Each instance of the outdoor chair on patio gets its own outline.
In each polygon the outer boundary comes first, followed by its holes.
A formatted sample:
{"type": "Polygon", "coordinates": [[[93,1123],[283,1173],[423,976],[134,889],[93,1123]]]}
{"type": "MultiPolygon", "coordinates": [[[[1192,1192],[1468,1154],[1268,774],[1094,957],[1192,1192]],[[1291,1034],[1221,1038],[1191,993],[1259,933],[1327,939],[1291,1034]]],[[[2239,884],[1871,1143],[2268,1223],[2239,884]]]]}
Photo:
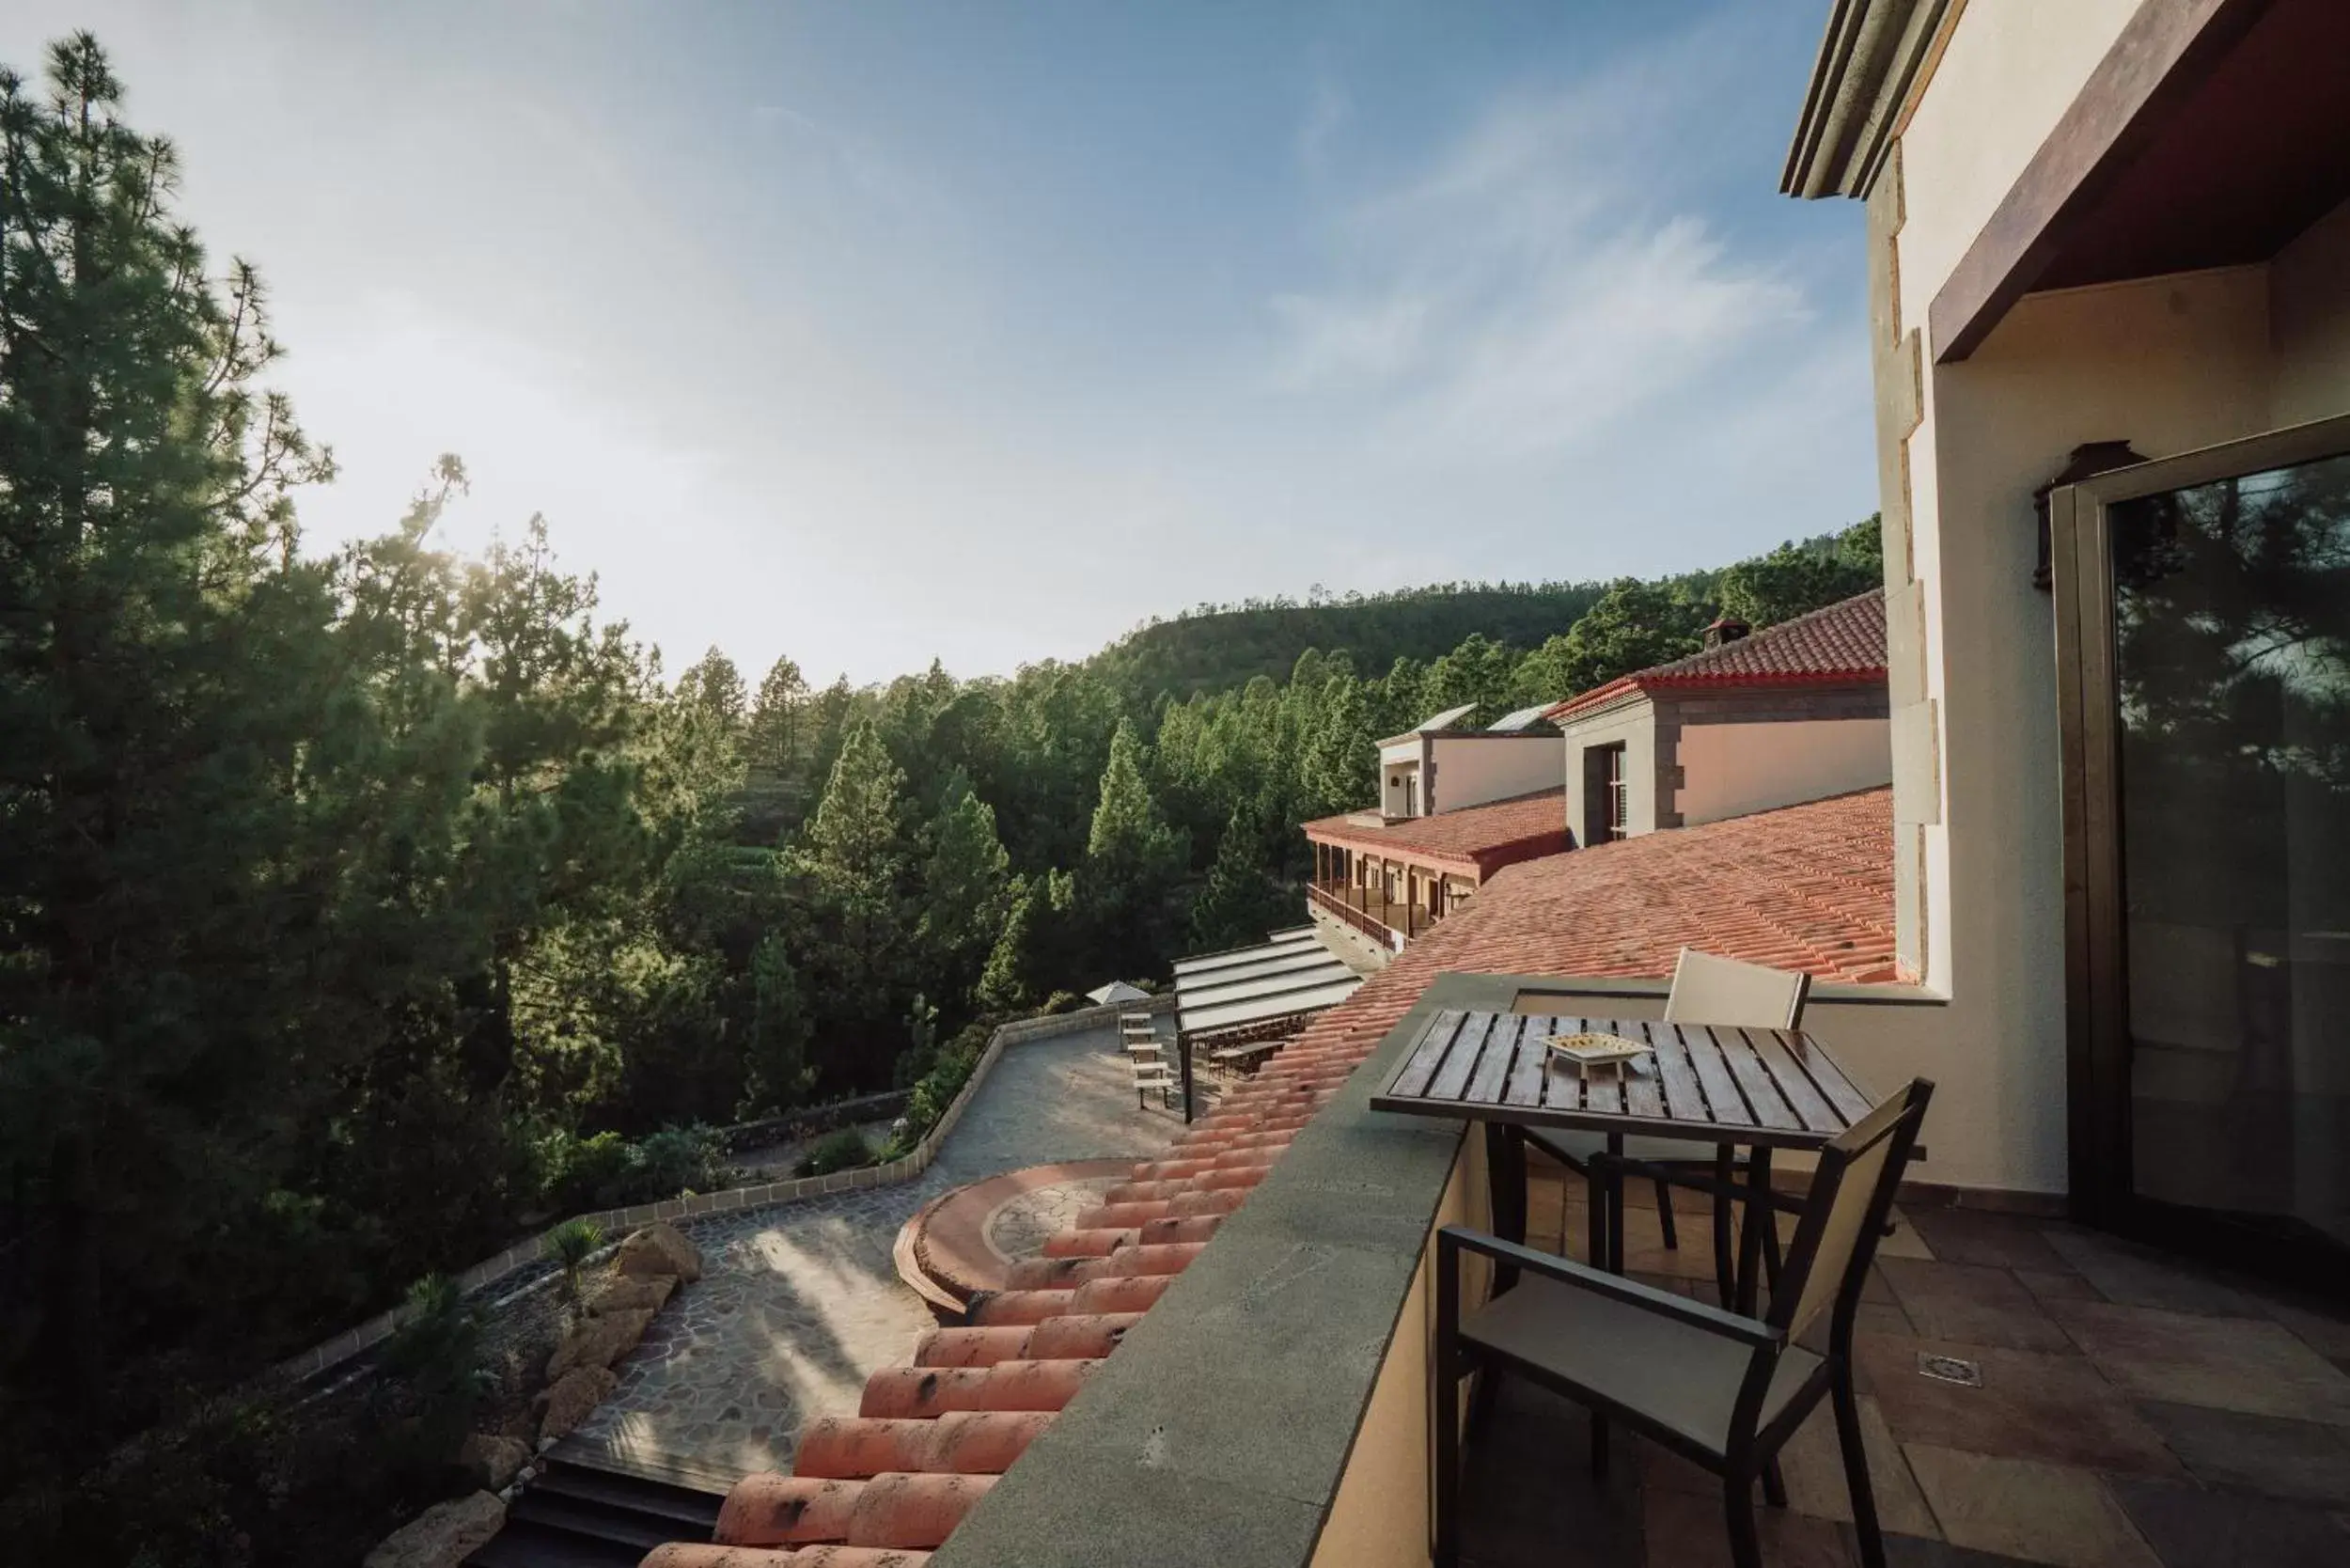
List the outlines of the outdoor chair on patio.
{"type": "MultiPolygon", "coordinates": [[[[1810,989],[1810,976],[1714,956],[1684,947],[1680,952],[1663,1016],[1666,1023],[1695,1023],[1791,1030],[1798,1029],[1810,989]]],[[[1714,1195],[1717,1245],[1731,1224],[1733,1146],[1718,1148],[1708,1178],[1684,1178],[1668,1168],[1688,1162],[1690,1146],[1664,1139],[1629,1139],[1622,1154],[1652,1181],[1665,1247],[1677,1249],[1678,1236],[1669,1188],[1676,1184],[1699,1187],[1714,1195]]],[[[1586,1179],[1591,1201],[1599,1200],[1592,1161],[1606,1155],[1606,1139],[1594,1134],[1528,1129],[1523,1135],[1535,1147],[1586,1179]]],[[[1776,1231],[1764,1231],[1765,1254],[1775,1276],[1779,1262],[1776,1231]]],[[[1567,1252],[1564,1205],[1559,1252],[1567,1252]]]]}
{"type": "Polygon", "coordinates": [[[1727,1520],[1735,1568],[1759,1568],[1762,1561],[1752,1494],[1758,1479],[1771,1506],[1787,1505],[1777,1453],[1821,1400],[1830,1395],[1864,1565],[1884,1568],[1885,1553],[1872,1493],[1850,1361],[1854,1322],[1869,1269],[1934,1088],[1920,1078],[1824,1146],[1769,1312],[1759,1321],[1455,1225],[1439,1231],[1435,1364],[1435,1563],[1449,1568],[1460,1560],[1462,1480],[1459,1383],[1474,1372],[1486,1374],[1478,1407],[1490,1407],[1491,1382],[1506,1369],[1559,1391],[1592,1411],[1591,1455],[1595,1477],[1607,1470],[1607,1422],[1618,1419],[1724,1479],[1727,1520]],[[1517,1280],[1481,1308],[1462,1311],[1463,1252],[1482,1253],[1517,1280]],[[1825,1311],[1829,1314],[1824,1352],[1798,1343],[1825,1311]]]}

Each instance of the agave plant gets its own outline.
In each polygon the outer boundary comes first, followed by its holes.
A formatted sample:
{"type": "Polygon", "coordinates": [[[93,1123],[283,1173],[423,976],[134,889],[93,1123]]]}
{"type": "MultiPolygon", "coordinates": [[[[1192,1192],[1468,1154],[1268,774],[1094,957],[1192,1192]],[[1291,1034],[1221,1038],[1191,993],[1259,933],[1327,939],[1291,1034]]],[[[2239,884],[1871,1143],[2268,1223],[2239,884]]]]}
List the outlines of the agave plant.
{"type": "Polygon", "coordinates": [[[580,1294],[581,1274],[586,1262],[603,1244],[603,1233],[596,1224],[585,1218],[573,1218],[555,1227],[548,1236],[549,1248],[562,1265],[563,1292],[568,1298],[576,1299],[580,1294]]]}

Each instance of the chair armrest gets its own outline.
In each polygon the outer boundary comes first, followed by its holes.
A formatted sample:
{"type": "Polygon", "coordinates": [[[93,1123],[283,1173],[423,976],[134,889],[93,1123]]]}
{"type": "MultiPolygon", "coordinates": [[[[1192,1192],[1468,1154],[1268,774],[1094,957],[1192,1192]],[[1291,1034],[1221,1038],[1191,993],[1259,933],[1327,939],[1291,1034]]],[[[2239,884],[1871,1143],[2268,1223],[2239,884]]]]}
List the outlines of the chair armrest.
{"type": "Polygon", "coordinates": [[[1702,1330],[1756,1348],[1780,1348],[1786,1334],[1779,1328],[1601,1270],[1459,1226],[1444,1226],[1439,1231],[1440,1247],[1465,1249],[1660,1315],[1675,1318],[1702,1330]]]}

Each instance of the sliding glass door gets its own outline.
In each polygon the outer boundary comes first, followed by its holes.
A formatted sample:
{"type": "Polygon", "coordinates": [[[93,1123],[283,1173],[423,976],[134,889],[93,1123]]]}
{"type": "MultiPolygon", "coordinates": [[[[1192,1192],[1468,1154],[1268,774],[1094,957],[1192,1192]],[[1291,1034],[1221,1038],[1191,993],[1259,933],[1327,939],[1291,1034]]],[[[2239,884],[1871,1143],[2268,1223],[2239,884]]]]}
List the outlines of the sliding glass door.
{"type": "Polygon", "coordinates": [[[2257,1267],[2339,1278],[2350,1253],[2350,418],[2122,470],[2060,492],[2052,499],[2064,756],[2073,1191],[2089,1218],[2172,1246],[2228,1253],[2257,1267]]]}

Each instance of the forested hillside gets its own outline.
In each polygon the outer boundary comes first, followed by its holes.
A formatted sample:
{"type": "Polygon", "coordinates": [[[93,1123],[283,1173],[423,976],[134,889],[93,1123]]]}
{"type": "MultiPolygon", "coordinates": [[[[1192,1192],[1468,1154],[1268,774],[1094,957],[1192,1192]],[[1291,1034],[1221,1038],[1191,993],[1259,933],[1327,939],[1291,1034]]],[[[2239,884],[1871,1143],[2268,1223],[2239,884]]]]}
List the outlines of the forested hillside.
{"type": "Polygon", "coordinates": [[[169,146],[116,122],[119,91],[93,40],[59,45],[48,93],[0,77],[0,1522],[26,1561],[328,1562],[447,1482],[445,1434],[464,1432],[471,1374],[428,1379],[328,1443],[248,1383],[258,1371],[562,1214],[708,1186],[717,1155],[703,1125],[904,1084],[917,1122],[953,1093],[989,1021],[1117,977],[1157,979],[1184,947],[1242,941],[1297,918],[1298,821],[1368,798],[1375,738],[1463,700],[1498,713],[1685,651],[1720,606],[1767,623],[1876,581],[1874,524],[1679,584],[1407,592],[1359,604],[1253,608],[1154,627],[1092,661],[964,681],[934,666],[874,688],[812,687],[790,659],[752,678],[715,649],[678,670],[605,613],[595,582],[560,559],[560,521],[517,520],[515,541],[471,559],[436,547],[434,525],[465,479],[448,457],[381,537],[321,556],[303,551],[297,504],[334,466],[267,381],[276,352],[257,275],[215,261],[171,214],[178,171],[169,146]],[[1291,648],[1324,635],[1354,655],[1291,648]]]}
{"type": "MultiPolygon", "coordinates": [[[[1432,663],[1473,635],[1528,650],[1566,632],[1609,590],[1607,583],[1558,581],[1540,583],[1451,583],[1378,592],[1331,595],[1316,587],[1303,602],[1284,597],[1197,606],[1168,619],[1152,619],[1089,661],[1129,689],[1182,697],[1241,686],[1260,676],[1283,681],[1305,651],[1345,655],[1359,668],[1384,671],[1399,659],[1432,663]]],[[[1687,603],[1709,603],[1721,596],[1724,572],[1708,570],[1665,577],[1655,585],[1687,603]]],[[[1826,534],[1789,546],[1779,562],[1800,556],[1833,561],[1840,548],[1839,535],[1826,534]]],[[[1750,602],[1741,607],[1766,620],[1785,618],[1783,604],[1750,602]]]]}

